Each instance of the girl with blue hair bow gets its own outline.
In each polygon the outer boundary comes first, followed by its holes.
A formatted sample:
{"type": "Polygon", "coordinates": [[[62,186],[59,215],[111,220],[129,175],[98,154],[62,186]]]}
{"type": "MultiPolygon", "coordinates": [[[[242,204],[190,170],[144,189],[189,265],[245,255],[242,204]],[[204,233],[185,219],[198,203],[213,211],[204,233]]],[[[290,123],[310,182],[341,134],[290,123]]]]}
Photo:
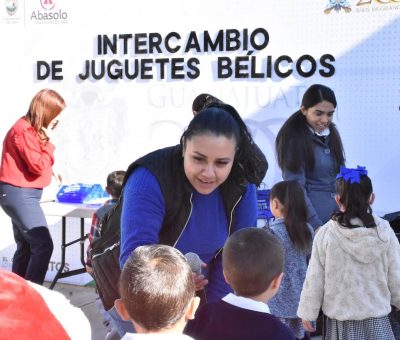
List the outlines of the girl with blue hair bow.
{"type": "Polygon", "coordinates": [[[391,310],[391,304],[400,309],[400,245],[393,230],[387,221],[380,218],[373,213],[370,205],[374,199],[372,184],[365,168],[359,166],[355,169],[342,167],[336,178],[337,190],[336,201],[339,207],[339,212],[335,213],[330,221],[321,227],[314,240],[312,253],[303,288],[297,313],[303,320],[303,324],[306,330],[313,331],[312,321],[316,319],[321,307],[324,315],[324,339],[330,340],[363,339],[395,339],[388,316],[391,310]]]}

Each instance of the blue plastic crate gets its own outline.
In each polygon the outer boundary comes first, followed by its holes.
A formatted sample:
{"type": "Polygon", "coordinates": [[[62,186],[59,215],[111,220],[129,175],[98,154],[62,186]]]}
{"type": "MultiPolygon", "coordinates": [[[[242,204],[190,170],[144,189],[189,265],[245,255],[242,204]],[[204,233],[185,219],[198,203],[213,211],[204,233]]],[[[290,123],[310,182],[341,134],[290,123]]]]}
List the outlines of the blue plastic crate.
{"type": "Polygon", "coordinates": [[[103,198],[110,197],[100,184],[91,184],[77,183],[75,184],[67,185],[63,185],[58,192],[56,196],[57,197],[57,201],[67,203],[89,203],[96,200],[103,198]]]}

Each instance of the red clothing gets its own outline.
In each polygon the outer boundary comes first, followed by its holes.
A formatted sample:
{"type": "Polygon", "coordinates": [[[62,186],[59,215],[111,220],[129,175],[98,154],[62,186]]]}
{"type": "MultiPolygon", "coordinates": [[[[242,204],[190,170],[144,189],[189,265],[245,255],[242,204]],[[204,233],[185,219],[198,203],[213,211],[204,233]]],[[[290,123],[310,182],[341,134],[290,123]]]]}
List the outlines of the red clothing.
{"type": "Polygon", "coordinates": [[[40,294],[27,283],[24,279],[13,273],[0,269],[0,327],[1,339],[37,340],[48,339],[66,340],[70,338],[61,324],[56,318],[40,294]]]}
{"type": "Polygon", "coordinates": [[[12,185],[25,188],[42,188],[50,184],[52,173],[52,166],[54,162],[54,158],[53,153],[55,148],[53,144],[47,142],[43,145],[38,134],[30,124],[24,118],[20,118],[8,132],[3,142],[3,146],[0,170],[0,181],[12,185]]]}

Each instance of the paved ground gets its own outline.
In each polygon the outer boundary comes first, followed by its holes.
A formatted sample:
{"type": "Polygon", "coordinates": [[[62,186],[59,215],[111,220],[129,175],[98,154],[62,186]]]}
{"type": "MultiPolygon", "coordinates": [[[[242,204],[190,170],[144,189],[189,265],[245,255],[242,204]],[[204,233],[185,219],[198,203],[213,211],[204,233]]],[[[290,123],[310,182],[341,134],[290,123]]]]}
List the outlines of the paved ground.
{"type": "MultiPolygon", "coordinates": [[[[104,340],[107,333],[109,329],[103,325],[103,319],[98,306],[96,302],[97,295],[95,291],[94,287],[87,287],[67,284],[57,283],[54,288],[54,290],[59,292],[68,298],[73,305],[80,308],[85,314],[89,320],[91,325],[92,331],[92,340],[104,340]]],[[[120,337],[114,337],[109,340],[118,340],[120,337]]],[[[45,284],[47,287],[51,284],[47,282],[45,284]]]]}

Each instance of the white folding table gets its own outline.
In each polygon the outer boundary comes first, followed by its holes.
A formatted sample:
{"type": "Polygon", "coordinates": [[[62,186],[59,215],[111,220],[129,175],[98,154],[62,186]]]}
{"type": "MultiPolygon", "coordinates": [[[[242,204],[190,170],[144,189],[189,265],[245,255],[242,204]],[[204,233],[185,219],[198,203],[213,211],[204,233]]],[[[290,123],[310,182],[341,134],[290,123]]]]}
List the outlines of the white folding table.
{"type": "Polygon", "coordinates": [[[59,278],[68,277],[84,273],[86,272],[85,265],[85,254],[84,243],[88,235],[84,231],[84,222],[85,218],[92,218],[93,214],[103,204],[79,204],[55,202],[42,202],[41,206],[46,216],[58,216],[62,218],[61,227],[61,261],[60,266],[49,288],[53,289],[59,278]],[[65,262],[66,248],[71,245],[76,244],[74,243],[80,242],[80,259],[82,264],[82,268],[71,270],[64,272],[65,262]],[[66,219],[69,217],[80,218],[80,237],[69,242],[66,242],[66,219]]]}

